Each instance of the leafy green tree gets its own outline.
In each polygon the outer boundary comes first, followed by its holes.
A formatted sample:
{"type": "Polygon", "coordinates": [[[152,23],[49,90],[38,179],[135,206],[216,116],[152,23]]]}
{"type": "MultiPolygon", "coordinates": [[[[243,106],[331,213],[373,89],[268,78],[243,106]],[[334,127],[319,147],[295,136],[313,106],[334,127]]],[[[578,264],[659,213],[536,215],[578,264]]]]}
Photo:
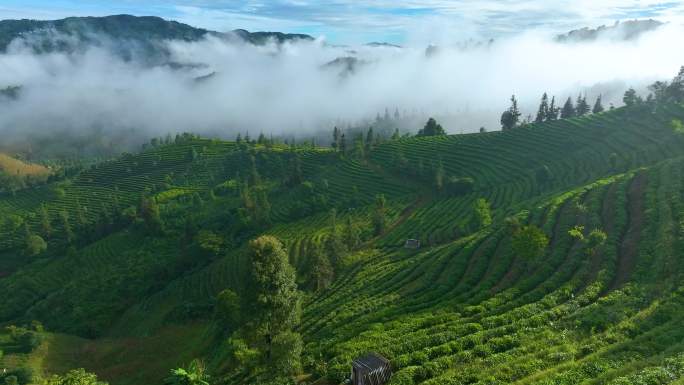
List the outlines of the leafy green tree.
{"type": "Polygon", "coordinates": [[[626,106],[632,106],[638,104],[640,100],[634,88],[629,88],[625,93],[623,97],[623,101],[626,106]]]}
{"type": "Polygon", "coordinates": [[[504,131],[509,130],[515,127],[517,123],[517,122],[514,118],[513,114],[509,111],[504,111],[506,112],[503,112],[500,120],[503,132],[504,131]]]}
{"type": "Polygon", "coordinates": [[[561,110],[561,117],[562,119],[566,119],[571,118],[576,116],[576,110],[571,98],[569,97],[561,110]]]}
{"type": "Polygon", "coordinates": [[[535,122],[537,123],[541,123],[548,119],[547,118],[549,114],[549,104],[548,97],[547,93],[544,93],[542,97],[541,101],[536,117],[535,122]]]}
{"type": "Polygon", "coordinates": [[[607,241],[608,236],[603,230],[599,229],[595,229],[590,232],[587,238],[587,246],[592,254],[607,241]]]}
{"type": "Polygon", "coordinates": [[[213,256],[218,256],[220,253],[224,244],[224,239],[217,234],[209,230],[200,230],[197,234],[195,238],[199,247],[213,256]]]}
{"type": "Polygon", "coordinates": [[[586,96],[582,96],[581,93],[578,97],[576,107],[576,116],[582,116],[586,115],[591,111],[591,107],[589,105],[586,100],[586,96]]]}
{"type": "Polygon", "coordinates": [[[159,207],[157,204],[155,199],[146,197],[143,195],[141,198],[139,212],[145,224],[147,231],[151,234],[155,235],[163,232],[163,223],[160,214],[159,207]]]}
{"type": "Polygon", "coordinates": [[[4,383],[7,385],[19,385],[17,376],[11,375],[10,375],[6,377],[5,376],[4,383]]]}
{"type": "Polygon", "coordinates": [[[660,81],[655,82],[647,88],[651,91],[651,95],[649,95],[649,101],[654,101],[658,103],[663,103],[672,100],[670,97],[670,85],[668,82],[660,81]]]}
{"type": "Polygon", "coordinates": [[[533,260],[541,257],[544,253],[547,246],[548,246],[549,240],[542,230],[533,225],[523,226],[514,232],[511,242],[514,251],[517,255],[525,260],[533,260]]]}
{"type": "Polygon", "coordinates": [[[681,103],[684,99],[684,66],[681,66],[677,76],[673,79],[668,88],[669,98],[670,96],[673,101],[681,103]]]}
{"type": "Polygon", "coordinates": [[[26,241],[26,254],[29,256],[34,256],[42,253],[46,251],[48,246],[46,242],[40,236],[32,234],[33,235],[29,235],[26,241]]]}
{"type": "Polygon", "coordinates": [[[521,113],[518,107],[518,103],[514,94],[511,98],[511,107],[506,111],[502,115],[500,120],[502,126],[502,130],[507,130],[515,128],[518,124],[520,120],[521,113]]]}
{"type": "Polygon", "coordinates": [[[272,207],[268,198],[267,190],[263,189],[259,189],[257,196],[257,204],[255,207],[255,217],[258,224],[263,227],[270,226],[272,222],[271,221],[271,211],[272,207]]]}
{"type": "Polygon", "coordinates": [[[242,319],[240,296],[232,290],[226,289],[218,293],[216,300],[216,313],[218,318],[225,323],[227,328],[230,330],[236,329],[239,325],[242,319]]]}
{"type": "Polygon", "coordinates": [[[585,237],[584,236],[584,226],[574,226],[570,231],[569,229],[568,233],[571,237],[576,239],[580,241],[584,241],[585,237]]]}
{"type": "Polygon", "coordinates": [[[360,246],[361,242],[359,229],[357,227],[354,223],[351,216],[348,216],[346,222],[343,235],[344,239],[346,245],[349,250],[354,250],[360,246]]]}
{"type": "Polygon", "coordinates": [[[426,124],[423,129],[419,130],[417,137],[437,136],[446,135],[446,132],[440,124],[438,124],[434,118],[430,118],[426,124]]]}
{"type": "Polygon", "coordinates": [[[18,215],[14,214],[7,214],[4,221],[3,226],[8,232],[13,233],[18,231],[25,223],[24,218],[18,215]]]}
{"type": "Polygon", "coordinates": [[[106,382],[99,381],[96,375],[92,373],[86,372],[83,368],[79,369],[72,370],[61,376],[57,375],[54,375],[50,377],[43,382],[43,385],[107,385],[106,382]]]}
{"type": "Polygon", "coordinates": [[[399,129],[397,128],[395,128],[394,132],[391,138],[393,140],[398,140],[400,137],[399,129]]]}
{"type": "Polygon", "coordinates": [[[210,377],[207,373],[204,364],[198,360],[193,360],[187,368],[179,368],[171,370],[171,376],[166,379],[165,383],[168,385],[210,385],[209,381],[210,377]]]}
{"type": "Polygon", "coordinates": [[[332,147],[335,152],[339,151],[340,145],[340,135],[341,135],[340,131],[337,126],[335,126],[333,132],[333,141],[331,144],[332,147]]]}
{"type": "Polygon", "coordinates": [[[373,127],[372,126],[368,129],[365,143],[366,149],[366,154],[370,153],[373,147],[374,143],[375,140],[373,127]]]}
{"type": "Polygon", "coordinates": [[[299,322],[301,314],[301,298],[297,288],[295,271],[288,261],[288,256],[279,240],[271,236],[262,236],[249,243],[249,253],[252,263],[252,272],[246,298],[245,306],[253,317],[252,321],[256,345],[264,354],[264,359],[267,365],[279,375],[290,375],[298,370],[299,366],[294,364],[287,367],[281,367],[283,362],[298,363],[301,352],[293,342],[289,349],[277,344],[281,340],[302,339],[292,331],[299,322]]]}
{"type": "Polygon", "coordinates": [[[381,235],[385,232],[387,223],[386,207],[386,200],[383,194],[381,194],[376,197],[376,204],[375,211],[373,217],[373,225],[374,235],[377,236],[381,235]]]}
{"type": "Polygon", "coordinates": [[[684,134],[684,124],[681,120],[677,119],[673,119],[671,122],[671,126],[674,132],[680,134],[684,134]]]}
{"type": "Polygon", "coordinates": [[[329,258],[323,251],[319,244],[314,244],[311,250],[310,260],[312,261],[313,266],[311,272],[311,280],[312,286],[315,291],[320,291],[326,289],[332,282],[334,275],[334,271],[329,258]]]}
{"type": "Polygon", "coordinates": [[[475,201],[473,209],[473,215],[472,220],[473,230],[477,231],[486,227],[490,226],[492,223],[491,209],[490,205],[486,200],[481,198],[475,201]]]}
{"type": "Polygon", "coordinates": [[[325,239],[325,251],[329,256],[334,265],[337,265],[345,250],[345,246],[343,241],[343,237],[338,228],[337,223],[337,212],[334,208],[330,210],[330,225],[331,223],[330,233],[325,239]]]}
{"type": "Polygon", "coordinates": [[[303,349],[303,343],[300,334],[292,331],[285,331],[278,334],[273,338],[272,345],[272,359],[271,368],[281,379],[277,378],[271,383],[278,384],[293,383],[287,376],[301,372],[301,356],[303,349]]]}
{"type": "Polygon", "coordinates": [[[576,226],[568,232],[570,236],[576,239],[584,244],[586,248],[587,254],[591,255],[595,255],[597,253],[601,246],[603,246],[606,241],[608,236],[603,230],[597,229],[592,230],[586,237],[584,231],[584,226],[576,226]]]}
{"type": "Polygon", "coordinates": [[[244,372],[252,375],[260,365],[261,353],[258,349],[250,346],[245,339],[240,337],[239,333],[235,333],[232,337],[227,340],[227,346],[237,366],[244,372]]]}
{"type": "Polygon", "coordinates": [[[604,111],[606,109],[603,107],[602,100],[602,95],[599,95],[597,98],[592,110],[592,113],[597,114],[598,114],[604,111]]]}
{"type": "Polygon", "coordinates": [[[548,110],[547,115],[545,118],[546,121],[554,121],[558,119],[558,115],[560,111],[560,108],[556,106],[555,96],[553,96],[550,104],[548,110]]]}

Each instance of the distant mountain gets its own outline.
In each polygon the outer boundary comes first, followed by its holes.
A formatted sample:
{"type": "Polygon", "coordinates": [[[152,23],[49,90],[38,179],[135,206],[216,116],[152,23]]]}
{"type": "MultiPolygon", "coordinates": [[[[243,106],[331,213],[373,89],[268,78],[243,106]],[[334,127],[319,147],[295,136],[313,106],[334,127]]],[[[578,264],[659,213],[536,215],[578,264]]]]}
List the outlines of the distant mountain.
{"type": "Polygon", "coordinates": [[[392,48],[403,48],[402,46],[384,42],[371,42],[364,45],[371,47],[374,47],[379,48],[377,47],[392,48]]]}
{"type": "Polygon", "coordinates": [[[92,45],[106,45],[118,55],[127,60],[135,57],[157,62],[167,57],[168,53],[160,42],[171,40],[177,40],[190,42],[200,40],[208,35],[231,40],[238,39],[251,44],[262,45],[272,40],[280,44],[295,40],[314,40],[311,36],[300,34],[288,34],[277,32],[251,32],[240,30],[224,33],[194,27],[174,21],[170,21],[157,17],[139,17],[128,15],[115,15],[103,17],[72,17],[64,19],[48,21],[30,20],[0,20],[0,52],[6,52],[11,43],[19,38],[23,38],[23,43],[38,53],[61,52],[73,52],[92,45]]]}
{"type": "Polygon", "coordinates": [[[612,26],[601,26],[595,29],[585,28],[574,30],[567,33],[556,36],[556,41],[572,43],[573,42],[581,42],[594,41],[600,38],[606,38],[612,40],[633,40],[645,33],[655,30],[665,24],[656,20],[649,19],[647,20],[635,20],[624,22],[617,22],[612,26]]]}
{"type": "Polygon", "coordinates": [[[304,34],[290,34],[278,32],[249,32],[243,29],[233,30],[232,33],[238,36],[247,42],[257,45],[262,45],[267,43],[270,41],[274,41],[280,44],[290,41],[305,40],[311,41],[315,39],[312,36],[304,34]]]}
{"type": "Polygon", "coordinates": [[[339,57],[327,63],[322,66],[323,69],[333,69],[339,71],[339,74],[342,78],[353,74],[357,71],[359,67],[366,65],[368,62],[357,58],[352,56],[348,56],[344,57],[339,57]]]}

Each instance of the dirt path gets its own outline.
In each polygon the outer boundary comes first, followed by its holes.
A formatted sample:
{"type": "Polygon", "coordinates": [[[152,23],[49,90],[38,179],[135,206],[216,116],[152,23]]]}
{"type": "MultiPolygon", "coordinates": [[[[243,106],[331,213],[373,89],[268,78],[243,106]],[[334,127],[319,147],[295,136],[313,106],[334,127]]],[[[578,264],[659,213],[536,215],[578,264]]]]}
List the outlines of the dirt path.
{"type": "Polygon", "coordinates": [[[614,290],[625,284],[630,278],[635,266],[638,255],[639,242],[644,222],[644,200],[645,190],[648,182],[646,173],[641,173],[633,179],[630,185],[628,193],[628,228],[622,239],[619,249],[618,262],[616,275],[614,280],[609,289],[614,290]]]}
{"type": "MultiPolygon", "coordinates": [[[[602,230],[610,237],[614,236],[615,228],[615,211],[616,207],[615,202],[618,183],[613,183],[606,191],[602,201],[601,216],[602,230]]],[[[598,276],[598,273],[601,268],[601,263],[604,257],[603,253],[597,252],[591,256],[589,268],[589,274],[584,283],[580,291],[584,290],[587,286],[594,282],[598,276]]]]}

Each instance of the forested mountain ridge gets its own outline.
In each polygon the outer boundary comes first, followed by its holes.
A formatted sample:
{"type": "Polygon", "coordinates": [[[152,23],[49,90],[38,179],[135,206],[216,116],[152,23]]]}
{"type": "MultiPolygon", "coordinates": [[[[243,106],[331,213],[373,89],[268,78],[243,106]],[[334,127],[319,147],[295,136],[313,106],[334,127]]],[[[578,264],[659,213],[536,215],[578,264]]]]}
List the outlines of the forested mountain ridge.
{"type": "Polygon", "coordinates": [[[594,41],[598,39],[604,39],[621,41],[627,41],[634,40],[640,37],[644,34],[648,32],[654,31],[666,24],[652,19],[646,20],[630,20],[623,22],[617,22],[611,26],[603,25],[594,29],[586,27],[585,28],[573,30],[567,33],[556,36],[556,40],[560,42],[575,43],[594,41]]]}
{"type": "Polygon", "coordinates": [[[69,52],[93,45],[108,46],[125,59],[129,59],[134,55],[150,60],[155,59],[159,60],[166,54],[161,43],[168,41],[177,41],[194,42],[209,36],[261,45],[271,41],[278,43],[296,40],[314,40],[311,36],[300,34],[289,34],[278,32],[251,32],[241,29],[226,33],[197,28],[181,23],[151,16],[114,15],[101,17],[72,17],[56,20],[0,20],[0,52],[6,52],[11,43],[20,39],[22,43],[37,53],[69,52]]]}

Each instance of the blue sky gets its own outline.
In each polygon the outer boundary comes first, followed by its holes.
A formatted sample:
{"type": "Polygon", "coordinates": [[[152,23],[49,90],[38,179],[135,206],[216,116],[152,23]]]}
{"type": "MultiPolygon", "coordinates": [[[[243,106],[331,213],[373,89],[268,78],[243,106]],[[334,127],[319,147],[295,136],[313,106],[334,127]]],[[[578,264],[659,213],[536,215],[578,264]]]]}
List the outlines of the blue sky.
{"type": "Polygon", "coordinates": [[[531,28],[548,28],[559,32],[578,27],[610,24],[617,20],[640,18],[655,18],[665,21],[684,22],[684,1],[615,0],[360,0],[85,0],[0,0],[0,19],[19,18],[52,19],[69,16],[102,15],[126,13],[137,15],[154,15],[176,20],[200,27],[221,31],[243,28],[250,30],[267,30],[309,34],[324,37],[331,43],[350,44],[380,41],[403,44],[413,39],[434,40],[444,35],[466,38],[490,38],[531,28]]]}

